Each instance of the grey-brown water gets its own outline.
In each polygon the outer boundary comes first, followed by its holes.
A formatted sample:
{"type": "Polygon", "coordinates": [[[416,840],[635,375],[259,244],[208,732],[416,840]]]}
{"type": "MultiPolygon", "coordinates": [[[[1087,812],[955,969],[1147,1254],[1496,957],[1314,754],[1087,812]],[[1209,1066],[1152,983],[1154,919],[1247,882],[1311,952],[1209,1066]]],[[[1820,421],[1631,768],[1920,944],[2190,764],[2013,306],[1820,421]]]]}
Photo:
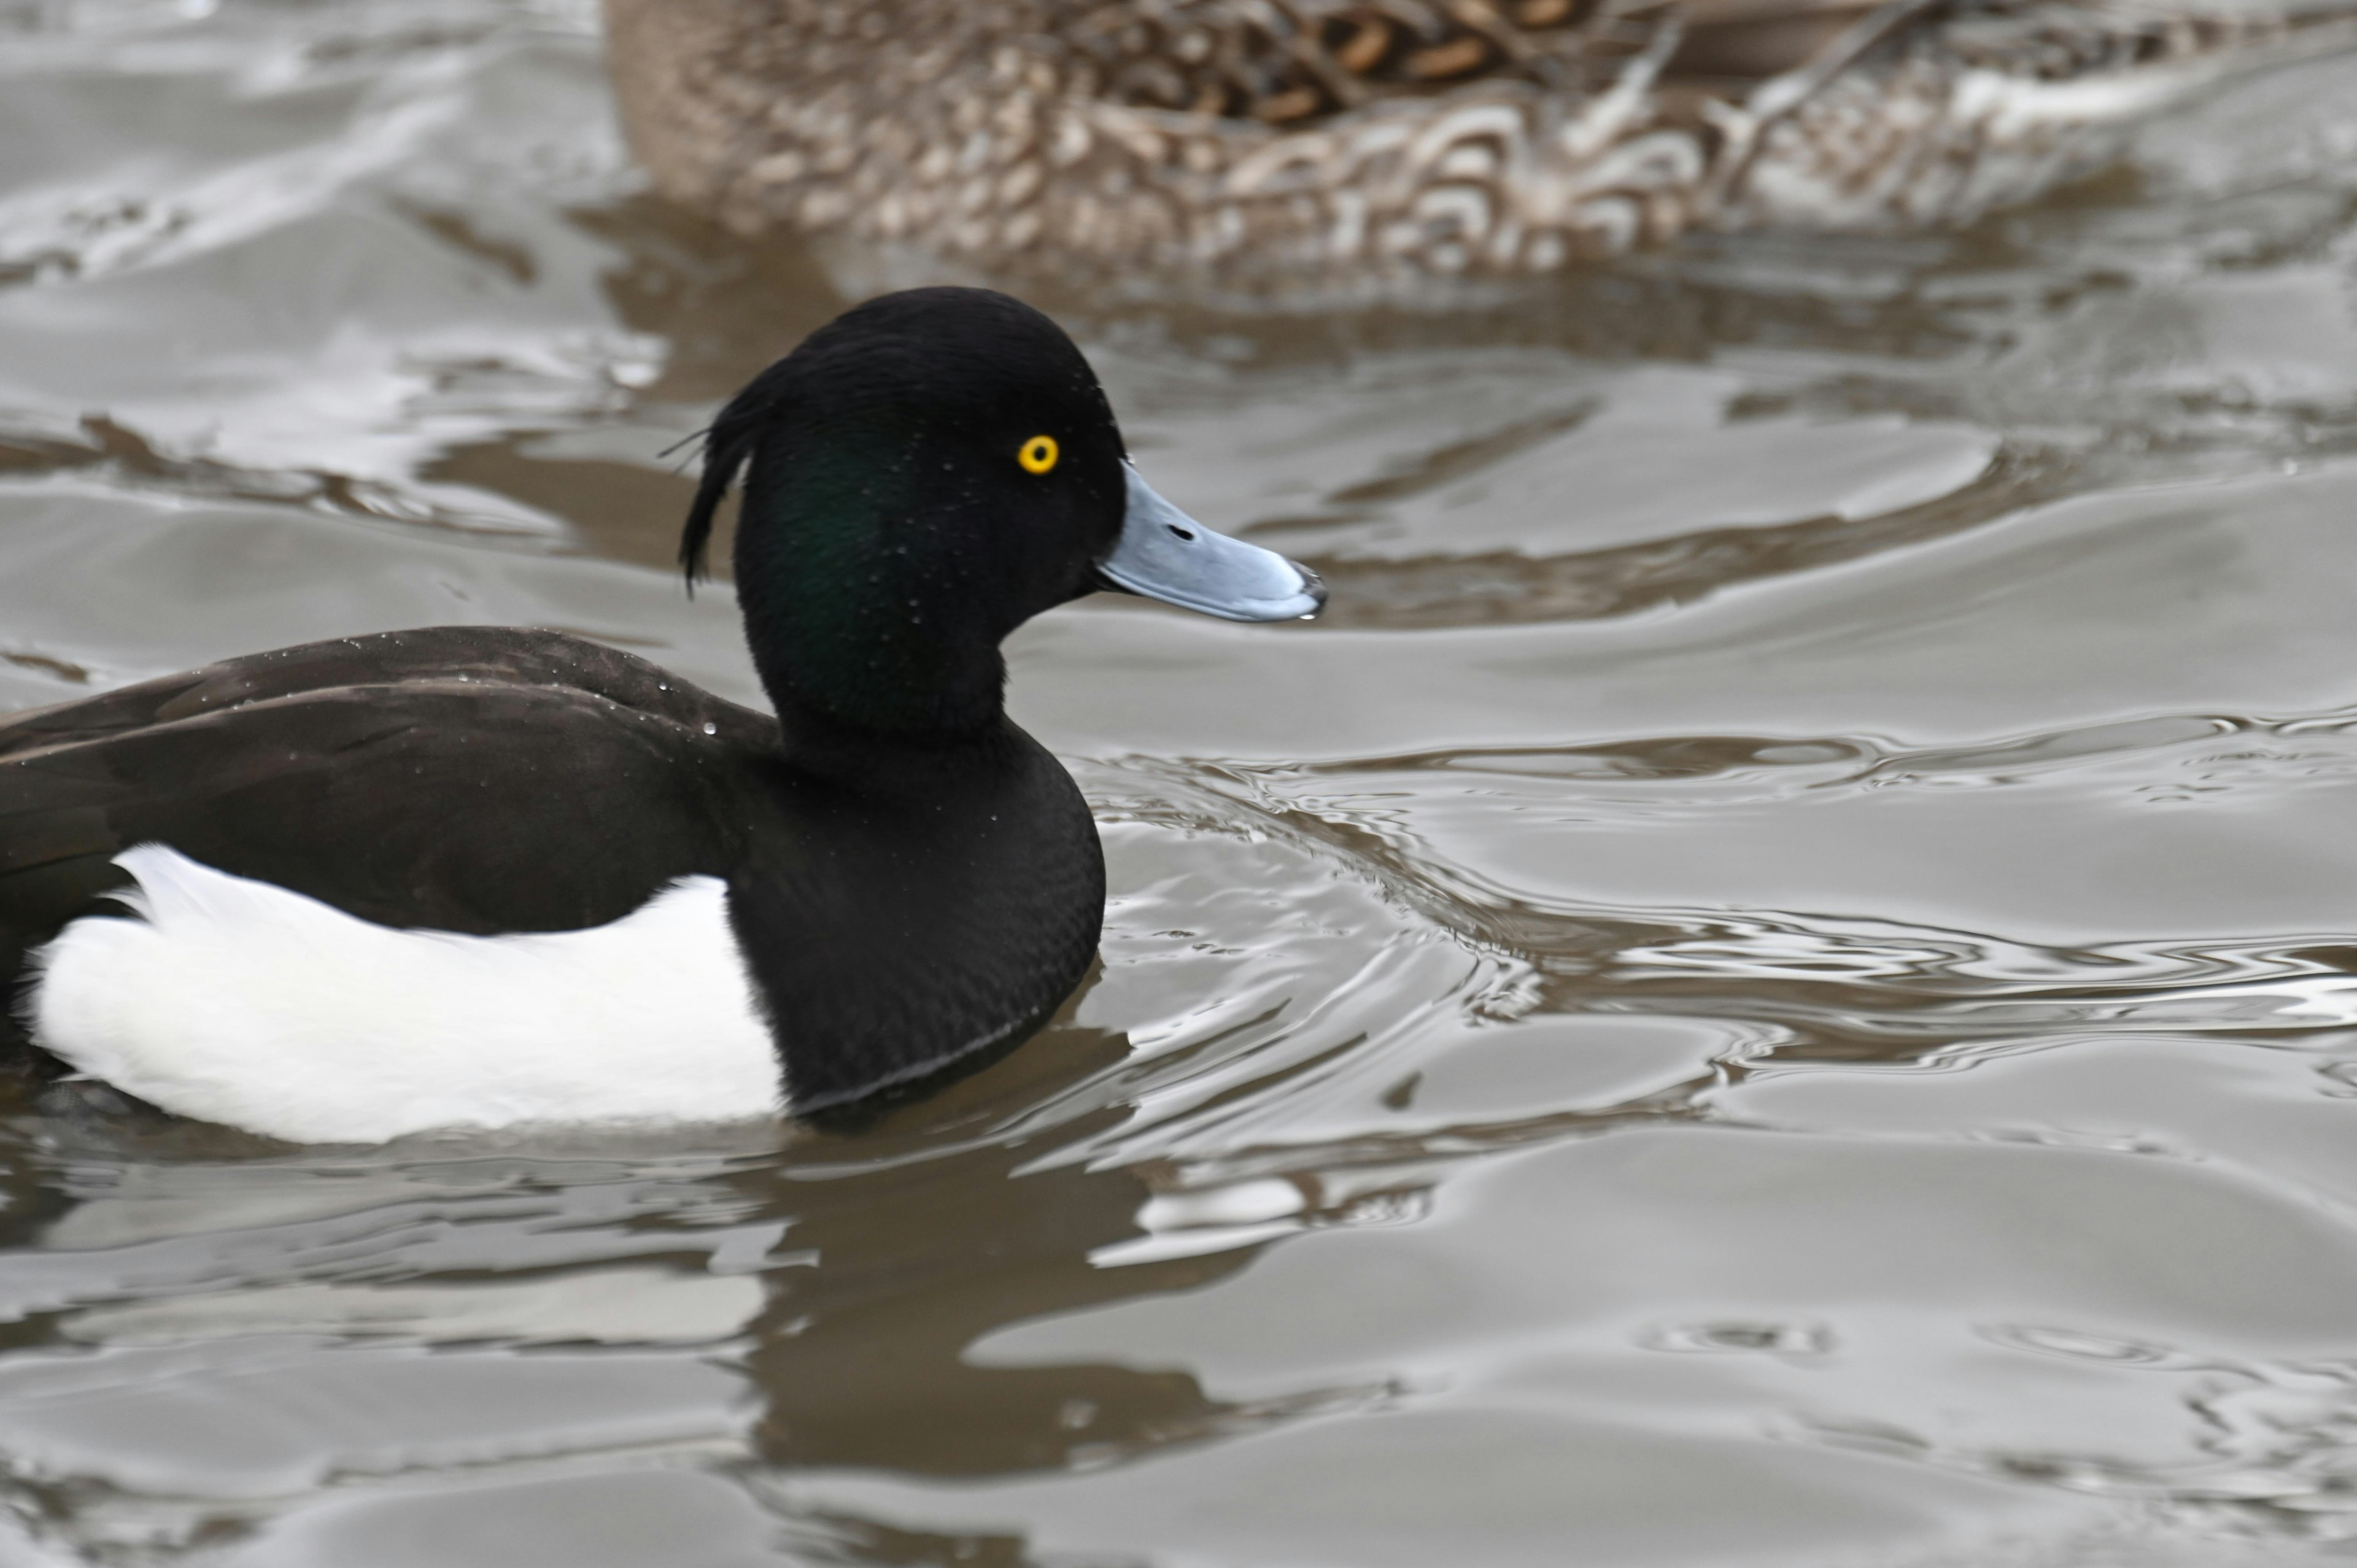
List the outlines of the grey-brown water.
{"type": "MultiPolygon", "coordinates": [[[[0,1563],[369,1568],[914,1563],[1377,1568],[1392,1564],[2262,1565],[2339,1562],[2357,1548],[2357,60],[2258,81],[2140,137],[2131,168],[1970,233],[1881,242],[1708,242],[1522,293],[1350,314],[1238,315],[1053,300],[1104,371],[1142,465],[1181,505],[1318,563],[1337,590],[1326,624],[1244,629],[1102,601],[1048,617],[1015,645],[1017,714],[1071,760],[1098,805],[1115,880],[1101,972],[1049,1033],[985,1073],[856,1137],[431,1139],[376,1151],[285,1151],[188,1130],[5,1118],[0,1563]]],[[[787,244],[737,242],[638,197],[610,120],[591,10],[576,0],[9,0],[0,17],[0,699],[37,704],[222,655],[349,631],[457,620],[557,624],[615,640],[739,698],[753,694],[725,591],[686,601],[665,564],[687,485],[658,454],[861,285],[787,244]]]]}

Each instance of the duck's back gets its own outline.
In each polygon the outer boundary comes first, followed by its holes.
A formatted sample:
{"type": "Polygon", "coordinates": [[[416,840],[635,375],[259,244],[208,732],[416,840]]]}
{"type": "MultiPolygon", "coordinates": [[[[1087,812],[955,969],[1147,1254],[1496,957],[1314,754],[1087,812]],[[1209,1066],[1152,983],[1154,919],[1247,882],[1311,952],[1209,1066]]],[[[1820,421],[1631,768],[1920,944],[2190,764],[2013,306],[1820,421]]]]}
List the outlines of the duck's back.
{"type": "Polygon", "coordinates": [[[134,845],[160,843],[207,866],[287,888],[376,924],[477,934],[575,929],[614,921],[682,875],[726,875],[737,855],[725,835],[728,797],[743,789],[739,757],[775,750],[775,722],[704,693],[630,655],[557,632],[453,628],[379,634],[253,655],[16,717],[0,725],[0,920],[9,961],[129,879],[111,860],[134,845]]]}
{"type": "MultiPolygon", "coordinates": [[[[706,886],[699,929],[732,967],[719,889],[741,854],[729,828],[744,821],[745,759],[775,752],[775,722],[699,692],[632,656],[555,632],[454,627],[361,637],[258,654],[11,718],[0,726],[0,974],[12,1003],[0,1022],[9,1053],[38,1069],[34,1036],[119,1058],[103,1076],[148,1099],[169,1099],[124,1064],[148,1043],[201,1048],[208,1027],[252,1079],[286,1080],[267,1037],[331,1036],[330,1022],[395,1027],[400,1010],[440,1006],[451,1048],[501,1033],[479,999],[531,1006],[528,983],[574,964],[570,949],[531,954],[511,946],[517,935],[613,929],[687,877],[706,886]],[[455,984],[467,939],[508,939],[516,964],[455,984]],[[139,892],[145,918],[127,918],[124,894],[139,892]]],[[[232,1122],[218,1095],[169,1108],[232,1122]]],[[[321,1094],[353,1109],[378,1101],[321,1079],[321,1094]]],[[[109,1065],[67,1054],[66,1065],[89,1070],[109,1065]]],[[[740,976],[734,1015],[750,1016],[740,976]]],[[[765,1034],[748,1062],[770,1062],[765,1034]]],[[[673,908],[667,929],[693,913],[673,908]]]]}
{"type": "Polygon", "coordinates": [[[664,193],[747,230],[778,224],[972,256],[995,265],[1065,274],[1211,273],[1232,282],[1351,284],[1392,274],[1519,273],[1666,239],[1692,226],[1881,230],[1967,221],[2115,156],[2126,128],[2238,71],[2357,42],[2357,5],[2349,0],[1389,0],[1008,1],[606,0],[611,68],[633,146],[664,193]]]}

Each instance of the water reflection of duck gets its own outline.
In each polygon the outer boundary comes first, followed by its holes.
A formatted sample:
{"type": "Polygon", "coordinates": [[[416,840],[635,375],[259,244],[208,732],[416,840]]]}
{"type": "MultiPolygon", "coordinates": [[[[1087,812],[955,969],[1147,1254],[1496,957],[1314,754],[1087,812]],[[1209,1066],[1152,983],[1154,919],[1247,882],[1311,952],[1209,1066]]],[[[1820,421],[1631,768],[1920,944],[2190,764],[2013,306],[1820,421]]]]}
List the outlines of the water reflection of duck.
{"type": "Polygon", "coordinates": [[[1281,278],[1380,271],[1517,273],[1623,250],[1697,226],[1884,230],[1959,222],[2039,193],[2116,155],[2124,129],[2228,75],[2351,42],[2357,12],[2342,0],[2289,7],[2221,0],[606,0],[611,68],[632,143],[663,193],[747,231],[781,224],[973,258],[1112,271],[1189,265],[1281,278]]]}
{"type": "Polygon", "coordinates": [[[923,1077],[1034,1027],[1078,982],[1096,950],[1104,873],[1091,812],[1064,768],[1005,716],[1000,639],[1030,616],[1103,586],[1241,620],[1314,614],[1323,592],[1285,558],[1202,530],[1145,486],[1086,360],[1046,317],[1000,295],[954,288],[886,296],[846,314],[754,381],[716,420],[682,557],[694,572],[725,489],[748,473],[734,559],[748,644],[778,719],[726,703],[635,658],[557,632],[482,628],[385,634],[252,656],[10,719],[0,733],[0,980],[29,980],[20,1015],[47,1056],[172,1112],[297,1141],[376,1140],[437,1125],[616,1119],[701,1121],[828,1107],[923,1077]],[[136,882],[132,919],[99,908],[136,882]]]}

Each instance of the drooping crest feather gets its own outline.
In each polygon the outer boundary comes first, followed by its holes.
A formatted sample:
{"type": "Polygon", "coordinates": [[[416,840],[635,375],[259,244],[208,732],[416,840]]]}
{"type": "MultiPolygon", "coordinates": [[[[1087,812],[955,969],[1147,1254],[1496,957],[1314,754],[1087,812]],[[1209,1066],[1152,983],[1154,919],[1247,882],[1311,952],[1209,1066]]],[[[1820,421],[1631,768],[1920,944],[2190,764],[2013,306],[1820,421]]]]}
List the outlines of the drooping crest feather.
{"type": "Polygon", "coordinates": [[[678,558],[691,597],[697,581],[707,575],[706,553],[719,504],[758,446],[763,425],[776,412],[782,360],[755,379],[725,407],[704,434],[704,464],[697,491],[685,520],[678,558]]]}

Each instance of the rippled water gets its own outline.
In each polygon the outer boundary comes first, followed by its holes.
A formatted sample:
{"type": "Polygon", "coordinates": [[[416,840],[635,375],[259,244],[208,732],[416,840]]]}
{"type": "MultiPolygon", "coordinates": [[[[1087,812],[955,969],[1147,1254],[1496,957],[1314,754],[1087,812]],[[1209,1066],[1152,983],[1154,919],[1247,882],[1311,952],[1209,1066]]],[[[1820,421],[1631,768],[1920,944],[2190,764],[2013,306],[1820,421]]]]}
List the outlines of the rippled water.
{"type": "MultiPolygon", "coordinates": [[[[1379,1564],[2249,1565],[2342,1561],[2357,1545],[2357,62],[2344,59],[2255,83],[2140,137],[2133,167],[1966,234],[1887,242],[1715,241],[1522,292],[1350,314],[1249,315],[1049,299],[1091,348],[1155,482],[1200,515],[1314,560],[1337,587],[1325,624],[1245,629],[1110,602],[1058,612],[1017,639],[1017,713],[1071,761],[1100,809],[1115,883],[1101,972],[1052,1030],[996,1067],[857,1137],[428,1139],[378,1151],[284,1151],[208,1132],[0,1118],[2,1563],[377,1568],[905,1563],[1379,1568],[1379,1564]]],[[[664,567],[687,487],[660,453],[862,284],[858,262],[733,241],[639,195],[610,121],[592,13],[576,0],[0,0],[0,700],[24,705],[313,636],[459,619],[565,625],[642,651],[735,697],[753,694],[725,592],[687,602],[664,567]]]]}

